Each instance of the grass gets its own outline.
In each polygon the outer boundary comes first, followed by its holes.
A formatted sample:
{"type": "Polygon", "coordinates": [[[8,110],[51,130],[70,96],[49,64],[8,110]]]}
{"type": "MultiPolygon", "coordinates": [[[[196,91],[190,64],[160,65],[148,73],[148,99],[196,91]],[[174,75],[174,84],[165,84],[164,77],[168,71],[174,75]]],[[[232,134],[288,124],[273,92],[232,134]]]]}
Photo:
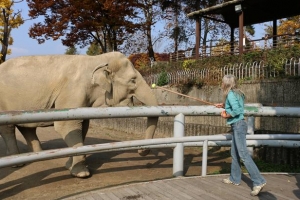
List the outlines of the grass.
{"type": "Polygon", "coordinates": [[[257,166],[260,170],[262,172],[278,172],[295,173],[300,173],[300,169],[298,168],[292,167],[294,166],[281,164],[268,163],[262,160],[254,160],[257,166]]]}
{"type": "MultiPolygon", "coordinates": [[[[262,172],[275,172],[294,173],[300,173],[300,168],[297,168],[290,165],[284,164],[279,164],[269,163],[265,161],[258,159],[254,159],[254,161],[261,173],[262,172]]],[[[220,174],[226,174],[230,173],[230,163],[227,168],[227,166],[222,167],[221,170],[212,172],[213,173],[209,173],[213,175],[220,174]]],[[[225,150],[227,151],[223,151],[217,152],[218,156],[222,157],[220,158],[225,158],[230,156],[230,150],[225,150]]],[[[241,168],[243,173],[248,173],[248,172],[245,166],[241,162],[241,168]]]]}

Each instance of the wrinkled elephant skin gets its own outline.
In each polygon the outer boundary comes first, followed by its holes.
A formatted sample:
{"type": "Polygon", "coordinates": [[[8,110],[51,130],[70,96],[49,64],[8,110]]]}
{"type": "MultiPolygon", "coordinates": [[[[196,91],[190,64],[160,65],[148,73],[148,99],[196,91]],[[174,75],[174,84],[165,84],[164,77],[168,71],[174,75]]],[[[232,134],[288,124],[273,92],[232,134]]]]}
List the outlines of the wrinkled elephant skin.
{"type": "MultiPolygon", "coordinates": [[[[122,54],[118,52],[112,52],[96,56],[71,55],[35,56],[20,57],[9,60],[0,65],[0,111],[46,109],[55,108],[57,109],[68,108],[110,106],[128,106],[134,97],[146,105],[153,106],[157,106],[157,101],[150,88],[137,70],[135,70],[131,62],[122,54]]],[[[89,120],[73,120],[69,121],[62,121],[7,125],[0,126],[0,133],[6,143],[8,155],[19,154],[14,130],[16,126],[23,135],[32,151],[42,151],[39,139],[36,134],[36,127],[50,126],[54,125],[55,130],[60,134],[69,147],[76,147],[83,146],[89,124],[89,120]]],[[[66,164],[66,168],[69,169],[72,175],[78,177],[86,177],[91,174],[85,164],[85,156],[82,155],[70,157],[66,164]]],[[[156,128],[158,120],[158,117],[149,117],[148,120],[145,138],[152,138],[156,128]]],[[[148,150],[140,150],[139,153],[144,156],[148,150]]]]}

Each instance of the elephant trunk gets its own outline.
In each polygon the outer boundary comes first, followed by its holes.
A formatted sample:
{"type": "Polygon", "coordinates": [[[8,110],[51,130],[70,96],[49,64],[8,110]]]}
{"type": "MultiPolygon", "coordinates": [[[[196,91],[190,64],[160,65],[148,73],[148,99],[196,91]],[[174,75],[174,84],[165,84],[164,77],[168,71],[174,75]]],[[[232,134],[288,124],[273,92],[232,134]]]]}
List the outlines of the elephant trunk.
{"type": "MultiPolygon", "coordinates": [[[[157,100],[151,89],[146,82],[142,77],[138,71],[137,82],[137,84],[138,86],[135,91],[134,94],[135,97],[144,104],[148,106],[157,106],[158,104],[157,100]]],[[[147,127],[145,135],[145,139],[152,139],[154,135],[157,125],[158,121],[158,117],[148,117],[147,120],[147,127]]],[[[137,152],[142,156],[145,156],[149,154],[150,150],[146,149],[142,149],[137,152]]]]}

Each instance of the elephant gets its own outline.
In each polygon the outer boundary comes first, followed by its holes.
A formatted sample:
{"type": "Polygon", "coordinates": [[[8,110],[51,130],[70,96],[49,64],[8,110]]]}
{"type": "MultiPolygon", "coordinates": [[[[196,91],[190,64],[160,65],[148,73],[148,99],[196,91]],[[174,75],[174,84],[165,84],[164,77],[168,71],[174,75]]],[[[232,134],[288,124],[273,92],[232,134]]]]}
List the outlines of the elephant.
{"type": "MultiPolygon", "coordinates": [[[[0,112],[16,110],[55,109],[87,107],[126,106],[135,98],[147,106],[157,106],[158,102],[153,92],[141,75],[126,56],[119,52],[111,52],[95,56],[81,55],[53,55],[25,56],[10,59],[0,65],[0,112]]],[[[59,133],[69,147],[78,147],[83,146],[89,125],[89,120],[70,120],[68,121],[60,121],[5,125],[0,125],[0,133],[6,145],[8,155],[18,154],[19,150],[16,143],[15,128],[17,127],[24,137],[29,147],[32,151],[37,152],[42,150],[36,131],[36,127],[54,126],[55,131],[59,133]]],[[[70,172],[72,176],[83,178],[90,176],[90,172],[88,168],[85,164],[85,155],[70,157],[66,163],[66,167],[70,172]]],[[[153,138],[158,121],[158,117],[148,117],[145,138],[149,139],[153,138]]],[[[147,155],[150,151],[140,149],[139,154],[143,156],[147,155]]]]}

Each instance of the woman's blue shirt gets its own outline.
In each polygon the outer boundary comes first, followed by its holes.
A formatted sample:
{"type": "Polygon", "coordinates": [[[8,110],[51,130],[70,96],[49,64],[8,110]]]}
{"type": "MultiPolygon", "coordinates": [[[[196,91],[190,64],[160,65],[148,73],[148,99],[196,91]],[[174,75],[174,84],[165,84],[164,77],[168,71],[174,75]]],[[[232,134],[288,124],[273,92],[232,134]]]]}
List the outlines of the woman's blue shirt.
{"type": "Polygon", "coordinates": [[[227,118],[227,124],[231,124],[243,119],[244,119],[244,95],[242,95],[232,90],[230,90],[225,101],[225,109],[226,113],[230,114],[233,117],[227,118]]]}

